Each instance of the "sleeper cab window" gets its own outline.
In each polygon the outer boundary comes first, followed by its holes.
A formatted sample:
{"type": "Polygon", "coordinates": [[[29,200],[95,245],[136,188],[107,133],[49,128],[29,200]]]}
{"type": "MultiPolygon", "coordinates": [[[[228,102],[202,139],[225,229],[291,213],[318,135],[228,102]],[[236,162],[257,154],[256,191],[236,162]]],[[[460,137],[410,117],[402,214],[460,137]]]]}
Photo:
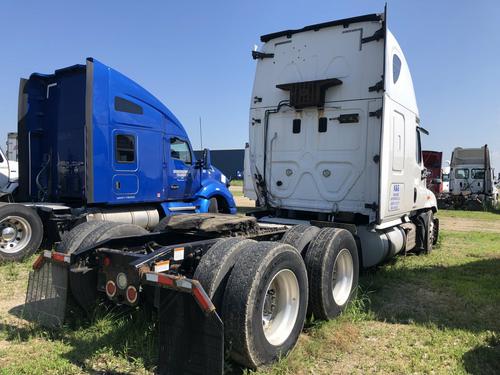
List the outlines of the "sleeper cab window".
{"type": "Polygon", "coordinates": [[[115,137],[115,155],[117,163],[134,163],[136,158],[135,157],[136,150],[135,149],[135,135],[117,134],[115,137]]]}
{"type": "Polygon", "coordinates": [[[396,83],[400,75],[401,67],[401,61],[399,57],[395,54],[393,54],[393,60],[392,58],[393,65],[392,63],[393,69],[393,80],[394,84],[396,83]]]}
{"type": "Polygon", "coordinates": [[[116,111],[134,114],[142,115],[143,113],[143,108],[139,105],[131,101],[118,96],[116,96],[114,102],[114,107],[116,111]]]}
{"type": "Polygon", "coordinates": [[[173,159],[180,160],[186,164],[192,164],[192,160],[190,148],[187,142],[182,140],[178,138],[171,138],[170,144],[171,152],[171,158],[173,159]]]}

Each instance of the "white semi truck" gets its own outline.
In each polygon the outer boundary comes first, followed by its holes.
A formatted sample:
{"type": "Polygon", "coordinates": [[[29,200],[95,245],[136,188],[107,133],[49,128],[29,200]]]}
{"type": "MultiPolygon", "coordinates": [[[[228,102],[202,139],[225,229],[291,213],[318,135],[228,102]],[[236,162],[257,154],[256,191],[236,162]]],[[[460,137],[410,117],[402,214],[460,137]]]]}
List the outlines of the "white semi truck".
{"type": "Polygon", "coordinates": [[[369,14],[261,36],[262,47],[252,53],[257,65],[251,102],[249,143],[245,165],[245,193],[258,199],[258,209],[247,217],[213,214],[177,215],[161,221],[159,232],[144,234],[138,227],[136,235],[113,238],[119,224],[109,223],[99,232],[92,223],[82,223],[67,234],[57,252],[44,252],[34,265],[28,288],[26,313],[47,325],[61,325],[68,289],[82,307],[88,310],[101,296],[119,304],[134,306],[154,295],[159,319],[159,374],[223,374],[225,352],[236,362],[251,368],[270,363],[285,355],[295,346],[308,313],[318,319],[332,319],[343,311],[355,294],[360,270],[380,263],[399,253],[415,252],[428,253],[437,239],[436,198],[426,187],[420,140],[421,129],[410,72],[402,50],[388,29],[386,14],[369,14]]]}
{"type": "Polygon", "coordinates": [[[420,217],[432,227],[432,217],[436,209],[436,197],[427,189],[421,150],[421,133],[427,133],[421,126],[410,71],[401,47],[386,26],[384,16],[367,16],[352,20],[313,25],[299,30],[290,30],[263,36],[264,45],[255,55],[258,59],[250,115],[250,141],[247,150],[245,193],[249,198],[257,198],[258,205],[269,209],[270,215],[260,220],[291,224],[299,220],[313,220],[350,225],[357,238],[365,267],[377,264],[390,254],[412,247],[420,217]]]}
{"type": "Polygon", "coordinates": [[[474,210],[481,210],[485,208],[496,206],[498,199],[498,191],[494,181],[495,172],[491,165],[489,149],[487,145],[477,148],[468,148],[456,147],[453,151],[450,165],[449,180],[449,193],[442,196],[439,200],[439,205],[448,208],[454,208],[474,210]]]}

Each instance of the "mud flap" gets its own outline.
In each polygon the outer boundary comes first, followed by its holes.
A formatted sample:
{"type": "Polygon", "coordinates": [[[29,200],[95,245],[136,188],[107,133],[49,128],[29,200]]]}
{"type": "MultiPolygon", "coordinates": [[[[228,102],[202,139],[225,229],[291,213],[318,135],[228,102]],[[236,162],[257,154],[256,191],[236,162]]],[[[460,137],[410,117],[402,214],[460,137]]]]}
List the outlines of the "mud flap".
{"type": "Polygon", "coordinates": [[[224,332],[222,320],[215,311],[205,314],[200,308],[193,295],[159,288],[159,356],[158,374],[164,375],[183,374],[223,374],[224,360],[224,332]]]}
{"type": "Polygon", "coordinates": [[[30,272],[25,304],[23,312],[23,317],[28,320],[36,322],[43,326],[51,328],[61,327],[64,321],[67,299],[68,269],[66,265],[53,262],[44,262],[40,268],[30,272]]]}

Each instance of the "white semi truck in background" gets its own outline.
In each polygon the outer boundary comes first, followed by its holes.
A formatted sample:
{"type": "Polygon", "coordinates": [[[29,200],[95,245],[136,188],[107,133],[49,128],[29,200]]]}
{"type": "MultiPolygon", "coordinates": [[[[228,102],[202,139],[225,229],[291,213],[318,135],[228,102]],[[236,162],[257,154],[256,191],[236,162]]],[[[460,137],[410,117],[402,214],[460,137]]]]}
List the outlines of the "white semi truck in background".
{"type": "MultiPolygon", "coordinates": [[[[4,201],[9,199],[4,198],[14,193],[18,186],[19,170],[17,159],[8,159],[9,152],[5,153],[0,147],[0,199],[4,201]]],[[[8,142],[7,144],[7,149],[9,149],[8,142]]],[[[13,155],[12,153],[9,155],[13,155]]]]}
{"type": "MultiPolygon", "coordinates": [[[[171,216],[159,232],[107,239],[95,235],[93,223],[82,223],[67,234],[57,252],[45,252],[36,262],[29,281],[26,313],[50,326],[62,324],[68,289],[82,307],[88,310],[101,296],[119,304],[134,306],[153,295],[158,308],[160,353],[157,372],[161,374],[223,374],[225,348],[233,360],[246,367],[255,368],[272,362],[285,355],[295,346],[308,312],[317,319],[333,319],[344,310],[356,291],[360,269],[374,266],[400,253],[429,253],[437,239],[436,198],[426,187],[421,148],[421,126],[410,72],[401,48],[387,26],[386,14],[369,14],[261,36],[263,45],[252,54],[257,64],[250,111],[249,138],[245,163],[245,194],[258,200],[258,209],[247,217],[213,214],[171,216]]],[[[117,224],[106,223],[108,232],[117,224]]]]}
{"type": "Polygon", "coordinates": [[[449,170],[449,192],[439,197],[439,206],[445,208],[450,208],[472,210],[481,210],[489,208],[496,207],[498,200],[498,190],[495,184],[495,172],[491,165],[489,149],[487,145],[477,148],[467,148],[457,147],[453,150],[449,170]]]}
{"type": "Polygon", "coordinates": [[[7,146],[6,151],[6,155],[8,159],[9,160],[18,162],[18,136],[17,132],[9,132],[7,135],[7,139],[6,144],[7,146]]]}

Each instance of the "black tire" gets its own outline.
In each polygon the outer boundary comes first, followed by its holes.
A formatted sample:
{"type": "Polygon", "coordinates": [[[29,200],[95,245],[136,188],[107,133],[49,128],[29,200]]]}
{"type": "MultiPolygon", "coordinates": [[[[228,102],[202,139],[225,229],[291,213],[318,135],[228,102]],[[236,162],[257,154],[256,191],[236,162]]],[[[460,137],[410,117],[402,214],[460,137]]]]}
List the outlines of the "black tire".
{"type": "Polygon", "coordinates": [[[439,220],[438,218],[434,218],[433,233],[433,239],[432,244],[435,245],[437,244],[439,237],[439,220]]]}
{"type": "Polygon", "coordinates": [[[111,222],[103,222],[100,226],[86,236],[80,244],[79,249],[87,247],[95,244],[101,241],[116,237],[139,235],[148,234],[149,232],[145,229],[134,224],[119,223],[111,222]]]}
{"type": "Polygon", "coordinates": [[[202,257],[193,277],[194,279],[199,281],[207,294],[211,299],[220,315],[222,315],[223,298],[225,289],[231,272],[239,256],[248,246],[256,243],[256,241],[237,237],[223,239],[214,244],[202,257]]]}
{"type": "Polygon", "coordinates": [[[434,236],[433,223],[434,218],[433,217],[433,212],[429,210],[429,211],[426,212],[422,214],[422,216],[425,227],[424,234],[425,232],[423,248],[422,250],[424,254],[429,254],[432,252],[434,243],[433,236],[434,236]]]}
{"type": "MultiPolygon", "coordinates": [[[[359,259],[357,246],[354,238],[350,232],[344,229],[332,228],[322,228],[311,243],[306,253],[305,262],[309,279],[309,306],[308,311],[310,315],[317,319],[328,320],[338,316],[346,307],[352,298],[358,285],[359,269],[359,259]],[[334,283],[336,262],[341,262],[336,266],[341,268],[343,264],[346,265],[345,274],[353,275],[346,280],[353,279],[349,289],[349,282],[347,281],[344,289],[341,284],[336,283],[344,293],[337,293],[337,300],[334,296],[334,283]],[[352,262],[352,272],[348,271],[349,257],[352,262]]],[[[341,269],[336,272],[343,272],[341,269]]]]}
{"type": "Polygon", "coordinates": [[[40,247],[43,237],[43,225],[39,216],[35,210],[20,204],[9,204],[0,205],[0,261],[20,261],[36,252],[40,247]],[[9,238],[4,238],[3,229],[10,228],[9,238]],[[29,236],[27,239],[25,236],[29,236]]]}
{"type": "Polygon", "coordinates": [[[305,224],[299,224],[288,229],[283,236],[280,242],[284,243],[289,244],[296,248],[303,257],[305,256],[305,253],[311,241],[313,240],[320,230],[318,227],[305,224]]]}
{"type": "Polygon", "coordinates": [[[242,365],[255,369],[259,366],[270,363],[287,354],[295,345],[304,324],[307,310],[308,289],[306,268],[300,254],[291,245],[274,242],[259,242],[246,248],[241,254],[231,273],[225,291],[223,309],[226,344],[230,351],[231,358],[242,365]],[[293,306],[291,315],[295,318],[283,320],[289,325],[282,333],[280,340],[272,343],[273,339],[267,339],[263,325],[265,302],[268,308],[273,306],[267,297],[276,295],[274,308],[285,301],[293,306]],[[276,288],[274,294],[268,294],[268,289],[276,279],[280,280],[283,276],[288,280],[292,280],[293,288],[276,288]],[[293,290],[297,297],[292,299],[285,297],[280,301],[279,291],[293,290]]]}
{"type": "MultiPolygon", "coordinates": [[[[101,241],[115,237],[133,235],[148,234],[147,230],[136,225],[110,222],[97,222],[100,224],[95,226],[94,222],[87,222],[79,225],[72,230],[77,230],[74,236],[75,240],[72,243],[71,248],[66,248],[69,253],[91,246],[101,241]]],[[[88,313],[93,310],[98,299],[97,290],[97,273],[95,269],[79,265],[75,265],[70,268],[69,277],[69,284],[72,296],[81,307],[88,313]]]]}
{"type": "Polygon", "coordinates": [[[76,226],[69,231],[64,234],[60,243],[57,244],[56,251],[68,254],[72,254],[80,245],[84,238],[88,235],[93,231],[105,223],[101,221],[90,221],[88,222],[84,222],[76,226]]]}
{"type": "Polygon", "coordinates": [[[208,213],[219,213],[218,201],[215,197],[213,199],[212,197],[209,201],[208,213]]]}

